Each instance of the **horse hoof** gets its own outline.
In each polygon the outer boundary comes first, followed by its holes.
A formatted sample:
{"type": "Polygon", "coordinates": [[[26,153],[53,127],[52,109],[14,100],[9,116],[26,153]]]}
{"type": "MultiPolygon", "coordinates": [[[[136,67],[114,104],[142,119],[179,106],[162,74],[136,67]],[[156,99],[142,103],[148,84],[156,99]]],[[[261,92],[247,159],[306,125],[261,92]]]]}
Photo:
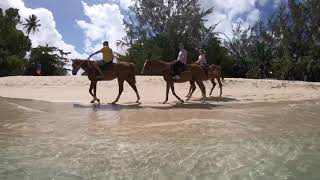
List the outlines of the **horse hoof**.
{"type": "Polygon", "coordinates": [[[97,99],[98,104],[100,104],[100,99],[97,99]]]}
{"type": "Polygon", "coordinates": [[[183,104],[185,102],[182,100],[180,100],[181,104],[183,104]]]}
{"type": "Polygon", "coordinates": [[[94,100],[90,101],[91,104],[95,103],[94,102],[94,100]]]}
{"type": "Polygon", "coordinates": [[[115,101],[110,104],[114,105],[118,102],[115,101]]]}
{"type": "Polygon", "coordinates": [[[164,101],[163,103],[162,101],[162,104],[166,104],[167,102],[168,101],[164,101]]]}

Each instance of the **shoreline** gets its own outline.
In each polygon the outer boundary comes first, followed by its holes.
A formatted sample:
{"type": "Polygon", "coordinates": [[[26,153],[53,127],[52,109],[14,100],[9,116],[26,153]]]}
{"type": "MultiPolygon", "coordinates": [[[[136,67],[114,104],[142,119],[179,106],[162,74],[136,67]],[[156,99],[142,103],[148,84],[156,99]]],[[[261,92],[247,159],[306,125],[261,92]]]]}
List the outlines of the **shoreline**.
{"type": "MultiPolygon", "coordinates": [[[[287,102],[315,100],[320,99],[320,83],[305,82],[299,81],[266,80],[226,78],[223,84],[223,94],[221,98],[217,97],[219,93],[219,86],[217,84],[212,97],[208,95],[212,85],[210,81],[205,82],[207,94],[207,103],[212,103],[216,105],[233,104],[262,103],[287,102]]],[[[29,76],[12,76],[10,77],[4,77],[0,78],[0,96],[7,98],[30,99],[52,102],[73,103],[83,103],[87,104],[93,99],[88,92],[90,82],[87,77],[81,76],[53,76],[49,77],[29,76]]],[[[163,101],[165,97],[165,82],[161,76],[137,76],[137,85],[141,98],[141,106],[146,105],[151,105],[162,106],[159,103],[163,101]]],[[[113,101],[117,97],[118,91],[117,80],[98,82],[98,88],[97,95],[102,104],[107,104],[113,101]]],[[[134,93],[130,86],[125,83],[123,92],[121,96],[118,104],[134,104],[136,98],[134,93]]],[[[174,84],[176,92],[183,100],[189,89],[189,83],[174,84]]],[[[186,104],[201,104],[201,94],[198,87],[193,96],[186,104]]],[[[168,105],[177,104],[177,100],[170,91],[168,105]]]]}

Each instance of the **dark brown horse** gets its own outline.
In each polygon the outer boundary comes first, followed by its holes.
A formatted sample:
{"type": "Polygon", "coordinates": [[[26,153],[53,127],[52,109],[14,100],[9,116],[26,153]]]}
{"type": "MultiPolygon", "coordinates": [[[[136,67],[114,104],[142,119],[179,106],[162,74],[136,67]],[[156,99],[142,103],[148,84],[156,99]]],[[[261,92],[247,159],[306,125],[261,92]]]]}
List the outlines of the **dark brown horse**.
{"type": "MultiPolygon", "coordinates": [[[[223,74],[221,66],[213,64],[211,65],[209,65],[208,72],[208,76],[207,80],[210,80],[213,86],[212,87],[209,95],[211,96],[214,89],[216,85],[215,79],[216,79],[219,85],[220,91],[220,98],[222,95],[222,84],[221,80],[223,80],[223,74]]],[[[191,96],[189,95],[194,92],[196,88],[195,86],[190,86],[189,92],[187,96],[187,97],[191,96]]]]}
{"type": "MultiPolygon", "coordinates": [[[[136,94],[137,98],[137,103],[139,102],[140,98],[138,91],[135,84],[136,84],[135,73],[135,68],[134,64],[126,62],[121,62],[117,63],[108,65],[108,67],[106,71],[104,71],[104,75],[103,79],[100,80],[104,81],[108,81],[112,80],[116,78],[118,79],[119,92],[117,97],[113,104],[117,102],[118,102],[119,99],[123,91],[123,87],[124,81],[127,81],[130,86],[132,87],[136,94]]],[[[73,60],[72,67],[72,74],[75,76],[81,67],[86,73],[88,77],[88,78],[91,82],[89,90],[89,92],[92,96],[94,99],[90,102],[93,103],[96,101],[100,104],[100,100],[97,98],[96,94],[98,78],[97,80],[96,76],[98,74],[93,66],[92,61],[75,59],[77,60],[73,60]]]]}
{"type": "MultiPolygon", "coordinates": [[[[199,66],[194,64],[188,65],[186,67],[186,71],[181,73],[181,79],[177,80],[173,80],[172,77],[173,77],[171,67],[171,63],[155,60],[147,60],[144,65],[142,72],[142,74],[161,74],[166,82],[166,98],[164,102],[165,104],[168,100],[169,87],[170,88],[171,88],[173,94],[181,103],[185,103],[184,102],[181,98],[176,95],[174,87],[174,83],[179,83],[190,82],[192,88],[195,87],[195,82],[197,83],[201,90],[203,98],[204,101],[206,98],[205,85],[204,87],[203,81],[207,78],[203,69],[199,66]]],[[[192,94],[192,92],[187,99],[188,100],[189,100],[192,94]]]]}

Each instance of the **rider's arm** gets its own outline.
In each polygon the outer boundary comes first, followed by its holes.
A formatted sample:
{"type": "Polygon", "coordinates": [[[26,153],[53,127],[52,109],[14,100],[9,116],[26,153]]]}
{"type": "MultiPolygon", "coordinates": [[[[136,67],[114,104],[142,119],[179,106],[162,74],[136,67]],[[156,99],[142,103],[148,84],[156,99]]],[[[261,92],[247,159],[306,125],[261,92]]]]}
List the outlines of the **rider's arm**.
{"type": "Polygon", "coordinates": [[[98,51],[90,55],[88,58],[89,59],[93,56],[101,52],[101,50],[98,51]]]}
{"type": "Polygon", "coordinates": [[[114,60],[114,54],[112,50],[111,49],[112,61],[114,60]]]}
{"type": "Polygon", "coordinates": [[[182,60],[183,56],[182,52],[180,51],[176,60],[172,61],[175,62],[177,62],[182,60]]]}

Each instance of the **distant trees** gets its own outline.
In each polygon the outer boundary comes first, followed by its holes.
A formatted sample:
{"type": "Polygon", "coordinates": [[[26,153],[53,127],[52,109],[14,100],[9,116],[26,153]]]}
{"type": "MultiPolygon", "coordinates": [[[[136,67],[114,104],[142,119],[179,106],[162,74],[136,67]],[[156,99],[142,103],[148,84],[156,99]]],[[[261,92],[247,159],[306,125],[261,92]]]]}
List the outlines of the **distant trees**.
{"type": "Polygon", "coordinates": [[[26,63],[26,67],[25,74],[28,75],[35,75],[36,71],[36,67],[38,63],[42,65],[42,75],[47,76],[53,76],[53,75],[57,76],[66,75],[67,73],[67,69],[63,66],[65,66],[65,61],[64,63],[63,59],[61,52],[59,49],[55,47],[51,47],[47,45],[48,46],[39,46],[36,48],[32,48],[30,56],[26,63]]]}
{"type": "Polygon", "coordinates": [[[118,46],[127,46],[129,47],[127,55],[119,57],[120,60],[130,61],[135,63],[139,70],[141,70],[145,60],[148,59],[157,59],[167,61],[171,61],[177,58],[178,50],[178,44],[183,43],[188,51],[188,62],[194,62],[199,54],[194,48],[205,48],[209,53],[209,61],[218,63],[225,62],[223,58],[229,59],[226,49],[225,49],[220,46],[220,42],[213,31],[216,26],[207,27],[204,25],[206,16],[213,12],[212,7],[205,10],[201,9],[200,5],[198,0],[187,0],[183,1],[179,0],[157,1],[141,0],[137,0],[134,5],[130,9],[132,14],[124,22],[127,34],[123,39],[118,42],[118,46]],[[219,59],[215,58],[212,53],[218,54],[219,59]]]}
{"type": "Polygon", "coordinates": [[[37,31],[39,31],[38,28],[39,26],[40,28],[41,24],[39,24],[39,21],[36,15],[33,14],[31,15],[26,19],[25,18],[26,23],[23,24],[24,28],[24,30],[25,28],[28,35],[29,35],[31,31],[34,33],[37,31]]]}
{"type": "MultiPolygon", "coordinates": [[[[0,76],[19,75],[35,75],[36,69],[37,64],[42,64],[42,75],[66,75],[67,71],[64,66],[65,66],[65,62],[62,56],[68,54],[59,49],[55,47],[44,46],[40,46],[36,48],[31,48],[31,41],[28,36],[24,35],[23,31],[16,29],[17,25],[22,23],[20,17],[18,9],[9,8],[4,13],[0,7],[0,76]],[[26,57],[27,52],[30,52],[29,58],[26,57]]],[[[30,15],[26,22],[22,24],[26,30],[27,35],[31,32],[35,33],[38,29],[36,28],[40,27],[39,21],[35,15],[30,15]]]]}
{"type": "MultiPolygon", "coordinates": [[[[129,15],[124,19],[127,35],[116,43],[119,47],[127,46],[129,51],[124,55],[119,55],[118,60],[134,62],[140,72],[146,59],[170,61],[176,59],[178,52],[178,43],[183,43],[188,51],[188,62],[193,63],[199,54],[194,48],[202,48],[206,50],[208,63],[221,65],[226,75],[231,77],[254,78],[270,78],[292,80],[320,81],[320,0],[288,0],[288,3],[281,5],[269,18],[261,20],[249,27],[245,27],[240,23],[233,27],[232,37],[228,37],[221,32],[214,32],[216,25],[209,27],[205,26],[206,18],[209,14],[214,13],[212,8],[202,9],[198,0],[159,0],[155,1],[145,0],[137,0],[130,8],[129,15]]],[[[10,8],[3,12],[0,8],[0,76],[28,74],[33,76],[37,64],[42,64],[43,75],[63,75],[67,72],[63,59],[63,55],[67,54],[55,47],[41,46],[32,49],[29,37],[15,27],[19,24],[22,24],[27,34],[36,33],[41,25],[36,15],[31,15],[22,23],[19,14],[17,9],[10,8]],[[26,53],[30,51],[29,58],[26,58],[26,53]]]]}
{"type": "Polygon", "coordinates": [[[254,26],[245,28],[240,25],[234,27],[233,38],[225,43],[236,63],[234,66],[235,68],[234,75],[239,77],[260,78],[270,78],[294,80],[299,80],[320,81],[320,31],[320,1],[316,0],[307,0],[301,1],[289,0],[287,4],[282,4],[272,16],[270,16],[267,22],[259,21],[254,26]]]}
{"type": "Polygon", "coordinates": [[[18,75],[23,74],[24,70],[25,64],[24,58],[26,54],[31,48],[31,42],[29,38],[21,31],[16,29],[17,24],[20,23],[20,17],[17,9],[10,8],[4,12],[0,8],[0,76],[14,75],[18,75]]]}

